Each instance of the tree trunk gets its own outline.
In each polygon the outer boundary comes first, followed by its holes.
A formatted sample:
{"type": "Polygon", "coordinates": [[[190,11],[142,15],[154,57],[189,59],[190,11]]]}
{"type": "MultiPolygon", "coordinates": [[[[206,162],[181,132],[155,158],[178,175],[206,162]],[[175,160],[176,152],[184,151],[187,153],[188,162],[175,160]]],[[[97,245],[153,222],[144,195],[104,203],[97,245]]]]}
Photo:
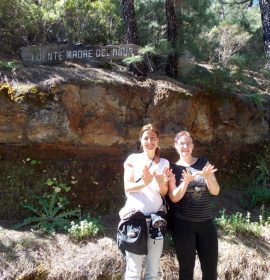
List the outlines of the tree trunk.
{"type": "Polygon", "coordinates": [[[137,29],[137,25],[135,13],[134,0],[121,0],[123,11],[123,17],[125,25],[125,29],[126,43],[131,43],[139,45],[138,33],[137,29]]]}
{"type": "Polygon", "coordinates": [[[270,65],[270,0],[259,0],[261,15],[262,20],[263,32],[264,49],[267,60],[267,65],[269,69],[270,65]]]}
{"type": "Polygon", "coordinates": [[[165,0],[165,9],[167,21],[167,38],[168,42],[170,42],[172,49],[172,50],[168,55],[167,59],[167,63],[165,71],[169,76],[176,77],[177,75],[178,59],[178,55],[176,50],[177,34],[177,23],[175,9],[173,0],[165,0]]]}
{"type": "Polygon", "coordinates": [[[221,2],[220,5],[221,3],[220,16],[223,22],[225,19],[225,14],[224,3],[221,2]]]}

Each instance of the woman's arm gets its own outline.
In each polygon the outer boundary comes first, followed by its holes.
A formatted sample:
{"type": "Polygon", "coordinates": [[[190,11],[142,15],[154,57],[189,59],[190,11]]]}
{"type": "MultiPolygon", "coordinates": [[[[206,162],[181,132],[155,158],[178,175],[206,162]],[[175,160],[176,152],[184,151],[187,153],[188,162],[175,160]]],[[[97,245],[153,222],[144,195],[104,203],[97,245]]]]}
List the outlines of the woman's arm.
{"type": "Polygon", "coordinates": [[[159,175],[155,175],[155,178],[158,185],[158,190],[161,196],[165,196],[167,194],[168,190],[168,184],[169,178],[166,174],[165,172],[166,168],[164,168],[163,174],[159,175]]]}
{"type": "Polygon", "coordinates": [[[159,185],[159,192],[162,197],[163,197],[167,194],[168,190],[168,183],[163,183],[165,184],[159,185]]]}
{"type": "Polygon", "coordinates": [[[176,203],[177,202],[180,200],[181,200],[185,193],[188,185],[185,181],[182,181],[179,186],[175,187],[177,186],[175,184],[169,183],[169,192],[168,194],[172,202],[176,203]]]}
{"type": "Polygon", "coordinates": [[[220,191],[220,187],[218,182],[217,181],[215,174],[214,174],[217,170],[215,167],[208,162],[207,162],[206,166],[203,169],[200,173],[201,173],[200,175],[204,177],[205,181],[206,181],[209,192],[213,195],[218,195],[220,191]]]}
{"type": "Polygon", "coordinates": [[[196,177],[189,172],[191,171],[185,170],[184,170],[182,174],[183,178],[181,183],[177,187],[176,184],[175,175],[174,175],[171,170],[169,185],[169,192],[168,194],[172,202],[176,203],[177,202],[181,200],[187,190],[188,184],[196,177]]]}
{"type": "Polygon", "coordinates": [[[158,183],[158,190],[161,196],[164,197],[168,192],[168,184],[170,179],[170,175],[169,162],[170,161],[166,160],[161,163],[165,165],[165,167],[163,169],[162,174],[158,175],[155,175],[156,182],[158,183]]]}

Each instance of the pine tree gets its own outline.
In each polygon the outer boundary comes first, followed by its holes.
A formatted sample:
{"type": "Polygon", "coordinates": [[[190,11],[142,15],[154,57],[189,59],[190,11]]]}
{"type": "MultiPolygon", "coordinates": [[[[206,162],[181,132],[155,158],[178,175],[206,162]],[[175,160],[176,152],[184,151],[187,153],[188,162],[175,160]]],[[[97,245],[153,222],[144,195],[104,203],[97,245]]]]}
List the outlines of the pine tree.
{"type": "Polygon", "coordinates": [[[170,44],[171,44],[172,50],[168,55],[167,59],[167,63],[165,71],[170,76],[175,77],[177,76],[178,60],[178,55],[176,50],[177,34],[177,23],[175,9],[173,0],[166,0],[165,3],[165,10],[167,21],[167,39],[170,44]]]}
{"type": "Polygon", "coordinates": [[[139,44],[138,32],[137,28],[137,24],[136,20],[134,4],[134,0],[121,0],[123,11],[122,9],[124,22],[125,24],[125,28],[126,42],[128,43],[139,44]]]}
{"type": "Polygon", "coordinates": [[[267,67],[270,68],[270,1],[268,0],[259,0],[260,7],[261,13],[262,23],[263,29],[263,33],[264,49],[267,60],[267,67]]]}

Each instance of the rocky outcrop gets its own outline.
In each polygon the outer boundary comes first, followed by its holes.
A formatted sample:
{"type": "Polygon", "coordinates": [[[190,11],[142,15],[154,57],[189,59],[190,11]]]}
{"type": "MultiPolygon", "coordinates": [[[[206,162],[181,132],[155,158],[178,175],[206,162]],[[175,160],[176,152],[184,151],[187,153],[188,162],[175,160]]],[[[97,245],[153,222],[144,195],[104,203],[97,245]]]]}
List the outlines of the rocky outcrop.
{"type": "MultiPolygon", "coordinates": [[[[174,160],[176,156],[173,147],[175,134],[180,130],[185,129],[190,130],[196,140],[196,150],[198,154],[207,154],[214,163],[229,174],[231,169],[236,170],[241,166],[241,156],[252,155],[258,146],[265,143],[270,143],[270,112],[269,108],[270,100],[268,95],[263,96],[260,103],[254,102],[247,95],[233,94],[208,93],[170,79],[157,76],[140,81],[127,74],[99,69],[70,69],[42,67],[34,67],[21,70],[20,77],[16,82],[2,82],[0,92],[0,134],[1,152],[8,158],[12,158],[16,149],[16,155],[31,153],[46,160],[72,158],[82,162],[80,170],[91,168],[88,174],[102,174],[102,184],[110,184],[112,178],[119,177],[118,188],[122,190],[121,180],[122,172],[122,162],[128,153],[139,150],[138,135],[141,125],[151,122],[155,123],[160,127],[161,135],[161,145],[163,156],[174,160]],[[12,153],[7,152],[12,149],[12,153]]],[[[82,195],[81,200],[86,199],[82,195]]]]}
{"type": "Polygon", "coordinates": [[[217,141],[226,142],[238,148],[244,144],[256,144],[269,140],[269,100],[268,96],[259,105],[253,102],[248,96],[234,95],[223,96],[218,93],[213,95],[164,78],[147,79],[142,82],[120,77],[115,81],[112,73],[110,79],[100,79],[110,73],[100,70],[99,80],[67,82],[50,85],[50,88],[44,89],[44,84],[30,85],[27,89],[21,88],[21,84],[13,85],[2,83],[0,100],[2,109],[0,115],[0,143],[21,145],[60,144],[67,145],[71,144],[110,147],[114,145],[125,146],[127,150],[134,149],[139,129],[144,123],[153,122],[161,127],[162,147],[166,149],[172,145],[175,133],[181,129],[189,129],[199,142],[209,144],[217,141]]]}

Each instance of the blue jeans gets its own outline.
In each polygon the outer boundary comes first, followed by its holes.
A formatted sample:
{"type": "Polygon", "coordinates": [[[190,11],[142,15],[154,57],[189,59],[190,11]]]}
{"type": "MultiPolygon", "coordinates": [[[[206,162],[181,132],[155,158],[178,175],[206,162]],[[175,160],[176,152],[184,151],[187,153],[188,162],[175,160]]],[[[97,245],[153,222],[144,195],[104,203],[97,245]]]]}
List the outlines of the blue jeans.
{"type": "MultiPolygon", "coordinates": [[[[145,280],[160,280],[161,276],[160,267],[160,260],[163,248],[164,239],[156,240],[152,239],[148,233],[148,238],[147,243],[148,253],[145,257],[145,269],[146,267],[145,276],[145,280]]],[[[126,251],[126,269],[125,280],[140,280],[141,278],[143,261],[144,255],[139,255],[132,253],[126,251]]]]}

